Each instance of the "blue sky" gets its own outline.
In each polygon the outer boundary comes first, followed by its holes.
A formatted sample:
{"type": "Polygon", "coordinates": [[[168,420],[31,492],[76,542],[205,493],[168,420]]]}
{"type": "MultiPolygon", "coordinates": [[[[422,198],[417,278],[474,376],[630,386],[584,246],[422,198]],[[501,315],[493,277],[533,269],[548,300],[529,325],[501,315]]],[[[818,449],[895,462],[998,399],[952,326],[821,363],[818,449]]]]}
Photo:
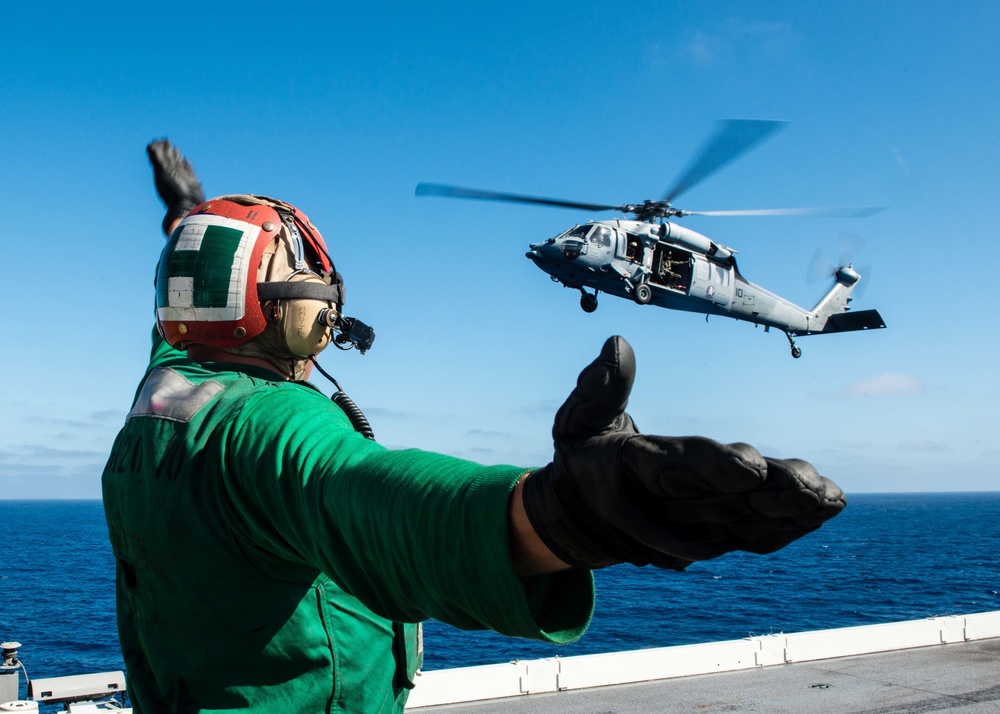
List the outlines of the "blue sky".
{"type": "Polygon", "coordinates": [[[210,196],[240,191],[274,195],[301,206],[322,230],[348,286],[347,312],[375,326],[377,341],[368,355],[330,351],[320,360],[368,415],[383,444],[436,450],[488,463],[545,464],[551,456],[551,416],[607,336],[622,333],[638,353],[638,377],[629,410],[643,431],[749,441],[771,456],[807,458],[849,491],[994,490],[997,484],[996,414],[1000,383],[992,281],[1000,253],[997,167],[1000,163],[1000,58],[995,39],[1000,13],[997,3],[861,2],[575,2],[319,4],[284,8],[250,1],[234,11],[176,2],[154,13],[140,4],[62,7],[38,2],[4,10],[6,32],[0,51],[1,191],[7,202],[1,314],[0,498],[99,497],[99,472],[144,368],[152,315],[152,279],[162,214],[143,149],[148,140],[167,135],[191,158],[210,196]],[[660,197],[720,118],[782,119],[790,124],[778,135],[688,193],[677,203],[692,210],[797,206],[888,206],[871,218],[688,218],[684,224],[736,249],[746,278],[809,308],[828,287],[806,279],[817,248],[836,256],[847,235],[872,277],[855,308],[878,308],[890,326],[881,332],[802,338],[803,359],[791,360],[784,336],[743,323],[671,312],[606,297],[592,316],[580,311],[577,293],[553,283],[522,256],[528,244],[605,214],[413,196],[417,182],[430,181],[595,202],[624,203],[660,197]]]}

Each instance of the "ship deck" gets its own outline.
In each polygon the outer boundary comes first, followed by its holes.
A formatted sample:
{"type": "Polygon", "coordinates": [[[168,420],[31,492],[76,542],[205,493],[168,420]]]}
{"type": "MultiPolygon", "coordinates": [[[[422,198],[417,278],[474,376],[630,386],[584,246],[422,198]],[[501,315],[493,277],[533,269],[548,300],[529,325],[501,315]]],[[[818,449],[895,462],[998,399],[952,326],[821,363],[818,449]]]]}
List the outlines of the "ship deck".
{"type": "Polygon", "coordinates": [[[420,677],[407,710],[456,714],[542,714],[702,712],[767,712],[771,714],[895,714],[933,712],[1000,712],[1000,612],[815,632],[614,654],[561,658],[429,672],[420,677]]]}

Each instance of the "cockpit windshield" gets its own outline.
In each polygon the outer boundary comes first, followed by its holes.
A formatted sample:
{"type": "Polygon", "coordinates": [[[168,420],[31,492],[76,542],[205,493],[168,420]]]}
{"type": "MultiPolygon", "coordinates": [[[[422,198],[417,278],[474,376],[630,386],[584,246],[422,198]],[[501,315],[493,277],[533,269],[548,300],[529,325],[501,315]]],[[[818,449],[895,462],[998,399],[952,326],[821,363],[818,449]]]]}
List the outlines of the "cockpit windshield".
{"type": "Polygon", "coordinates": [[[611,244],[612,230],[608,227],[603,225],[596,225],[589,238],[590,242],[596,245],[600,245],[608,248],[611,244]]]}
{"type": "Polygon", "coordinates": [[[565,235],[566,238],[576,238],[580,240],[607,247],[611,245],[612,236],[612,232],[610,228],[603,225],[586,224],[577,226],[570,230],[565,235]]]}

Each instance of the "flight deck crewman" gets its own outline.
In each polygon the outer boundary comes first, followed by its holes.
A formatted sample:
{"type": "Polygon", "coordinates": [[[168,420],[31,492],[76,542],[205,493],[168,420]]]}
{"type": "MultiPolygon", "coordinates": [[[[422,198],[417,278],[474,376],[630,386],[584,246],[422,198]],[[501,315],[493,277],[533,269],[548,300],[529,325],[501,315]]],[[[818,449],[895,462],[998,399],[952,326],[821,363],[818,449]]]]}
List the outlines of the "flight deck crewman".
{"type": "Polygon", "coordinates": [[[769,553],[819,527],[846,505],[841,490],[803,461],[766,459],[748,444],[722,444],[700,437],[673,438],[641,434],[625,410],[635,373],[633,352],[624,338],[609,338],[554,419],[554,461],[540,469],[484,465],[419,450],[389,450],[358,432],[348,413],[307,382],[314,356],[346,333],[343,284],[319,231],[300,210],[282,201],[245,194],[205,200],[191,165],[165,140],[148,146],[157,188],[168,208],[163,227],[168,236],[156,273],[156,320],[151,359],[102,476],[104,503],[117,570],[118,625],[131,699],[136,713],[247,710],[253,712],[401,712],[421,659],[416,624],[431,617],[456,626],[557,643],[575,641],[588,627],[593,605],[592,569],[623,562],[676,569],[735,550],[769,553]]]}

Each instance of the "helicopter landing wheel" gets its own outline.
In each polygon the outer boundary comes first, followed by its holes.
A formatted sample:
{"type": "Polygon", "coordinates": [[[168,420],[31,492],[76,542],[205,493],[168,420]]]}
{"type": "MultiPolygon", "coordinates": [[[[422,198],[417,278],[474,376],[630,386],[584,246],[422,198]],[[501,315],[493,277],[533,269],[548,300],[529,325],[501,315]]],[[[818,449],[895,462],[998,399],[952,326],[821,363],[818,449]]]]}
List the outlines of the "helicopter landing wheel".
{"type": "Polygon", "coordinates": [[[646,305],[652,300],[652,291],[649,285],[645,283],[640,283],[635,285],[633,291],[633,298],[635,302],[641,305],[646,305]]]}

